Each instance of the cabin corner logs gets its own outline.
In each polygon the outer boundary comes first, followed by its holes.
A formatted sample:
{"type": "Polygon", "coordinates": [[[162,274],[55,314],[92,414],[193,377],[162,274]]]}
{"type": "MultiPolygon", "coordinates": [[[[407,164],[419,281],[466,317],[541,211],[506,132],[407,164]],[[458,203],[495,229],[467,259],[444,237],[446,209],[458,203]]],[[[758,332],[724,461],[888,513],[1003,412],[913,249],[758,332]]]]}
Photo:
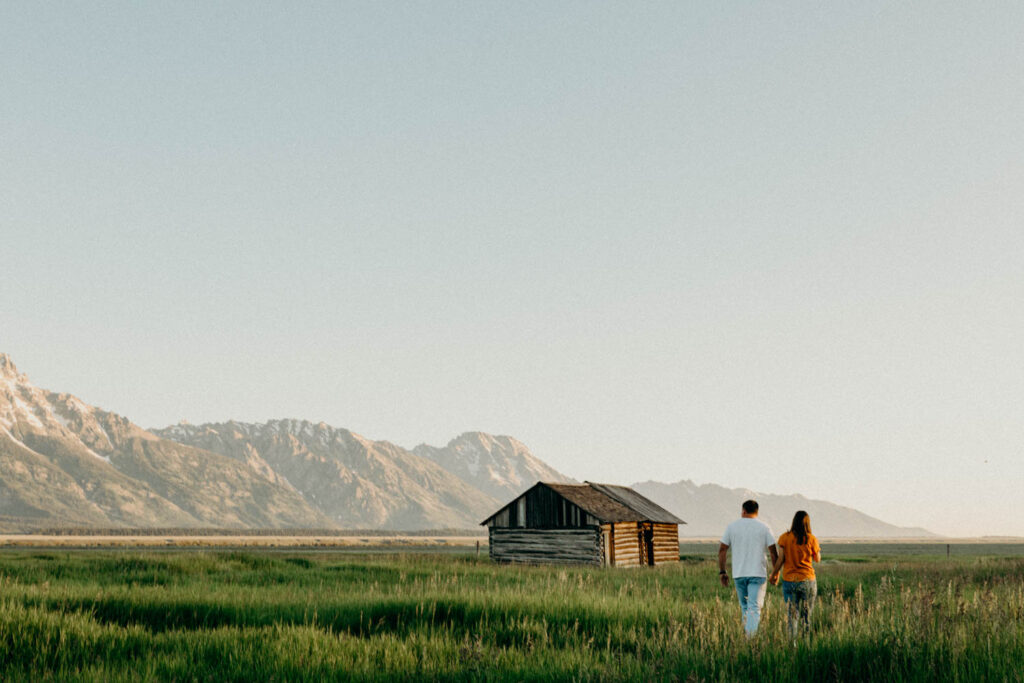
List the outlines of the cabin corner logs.
{"type": "Polygon", "coordinates": [[[489,553],[492,561],[510,563],[586,564],[600,566],[649,566],[679,561],[678,524],[684,522],[634,491],[625,487],[586,483],[582,485],[557,484],[541,482],[529,489],[483,522],[489,529],[489,553]]]}

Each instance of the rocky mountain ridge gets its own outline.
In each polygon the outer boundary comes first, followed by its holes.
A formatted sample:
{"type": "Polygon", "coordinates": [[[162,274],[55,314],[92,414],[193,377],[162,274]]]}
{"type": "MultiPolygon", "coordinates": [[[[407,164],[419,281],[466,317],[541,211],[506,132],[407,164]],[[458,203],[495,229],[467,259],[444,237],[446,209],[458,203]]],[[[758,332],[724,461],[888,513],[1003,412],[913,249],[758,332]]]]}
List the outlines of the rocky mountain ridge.
{"type": "Polygon", "coordinates": [[[421,455],[386,441],[373,441],[348,430],[302,420],[272,420],[260,425],[235,421],[202,425],[180,424],[148,431],[121,416],[96,408],[69,394],[51,392],[34,386],[5,353],[0,355],[0,531],[68,526],[103,527],[355,528],[405,530],[475,527],[504,501],[478,487],[473,475],[487,477],[506,486],[487,489],[509,498],[539,480],[569,480],[532,456],[526,447],[510,437],[465,433],[445,448],[421,446],[421,455]],[[468,443],[489,452],[487,465],[479,465],[481,452],[472,451],[478,465],[459,467],[468,443]]]}
{"type": "Polygon", "coordinates": [[[121,416],[90,406],[73,396],[39,389],[18,371],[9,357],[0,353],[0,525],[8,530],[60,525],[107,526],[292,526],[329,525],[331,520],[310,505],[294,489],[235,460],[169,441],[148,433],[121,416]]]}
{"type": "Polygon", "coordinates": [[[493,436],[479,432],[467,432],[452,440],[443,448],[421,444],[415,447],[412,452],[433,461],[459,478],[503,503],[515,498],[524,490],[538,481],[574,483],[575,482],[532,455],[524,444],[509,436],[493,436]]]}
{"type": "Polygon", "coordinates": [[[302,420],[273,420],[263,424],[230,422],[195,426],[183,424],[151,431],[160,437],[200,448],[248,463],[251,467],[270,470],[280,475],[340,526],[352,528],[415,529],[424,528],[472,528],[500,504],[496,499],[456,476],[429,459],[415,454],[387,441],[373,441],[348,430],[302,420]]]}

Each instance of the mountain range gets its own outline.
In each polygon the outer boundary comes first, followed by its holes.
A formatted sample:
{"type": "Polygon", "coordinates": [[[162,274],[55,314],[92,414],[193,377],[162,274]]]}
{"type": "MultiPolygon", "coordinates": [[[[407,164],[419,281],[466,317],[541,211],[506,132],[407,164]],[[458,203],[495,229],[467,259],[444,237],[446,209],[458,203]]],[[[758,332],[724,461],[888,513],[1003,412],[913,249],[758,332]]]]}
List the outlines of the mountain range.
{"type": "Polygon", "coordinates": [[[671,484],[649,481],[632,484],[635,490],[686,520],[688,524],[680,529],[681,536],[718,538],[728,523],[739,516],[742,503],[751,498],[759,503],[759,517],[778,535],[790,527],[794,513],[799,509],[808,512],[815,534],[824,537],[876,538],[922,538],[936,536],[925,529],[902,527],[886,523],[854,509],[819,500],[809,499],[799,494],[785,495],[754,492],[748,489],[730,489],[714,484],[698,485],[690,481],[684,480],[671,484]]]}
{"type": "MultiPolygon", "coordinates": [[[[422,444],[410,450],[386,441],[373,441],[348,430],[303,420],[281,419],[257,424],[232,421],[199,425],[184,423],[147,431],[122,416],[94,407],[67,393],[57,393],[35,387],[6,354],[0,353],[0,532],[60,527],[330,528],[402,530],[476,528],[481,520],[537,481],[575,482],[532,455],[525,445],[513,438],[468,431],[441,447],[422,444]]],[[[719,534],[751,492],[683,482],[672,484],[645,481],[633,487],[689,522],[679,532],[686,537],[719,534]]],[[[763,517],[779,531],[787,525],[785,517],[800,506],[810,512],[822,535],[876,537],[928,535],[925,530],[897,528],[853,510],[797,496],[760,496],[763,517]]]]}

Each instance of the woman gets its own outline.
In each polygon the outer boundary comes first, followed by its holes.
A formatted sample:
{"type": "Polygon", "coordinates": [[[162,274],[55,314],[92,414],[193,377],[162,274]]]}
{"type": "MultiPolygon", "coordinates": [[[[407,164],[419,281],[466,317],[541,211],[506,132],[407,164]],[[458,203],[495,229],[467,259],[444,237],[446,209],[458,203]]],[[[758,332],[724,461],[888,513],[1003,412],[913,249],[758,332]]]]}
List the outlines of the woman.
{"type": "Polygon", "coordinates": [[[820,562],[820,546],[816,537],[812,534],[809,516],[806,511],[801,511],[795,513],[790,530],[782,534],[777,542],[778,556],[771,573],[770,580],[773,585],[777,585],[779,578],[779,570],[783,569],[783,597],[787,607],[788,624],[790,635],[795,638],[799,635],[801,628],[809,634],[810,620],[817,592],[816,577],[812,562],[820,562]]]}

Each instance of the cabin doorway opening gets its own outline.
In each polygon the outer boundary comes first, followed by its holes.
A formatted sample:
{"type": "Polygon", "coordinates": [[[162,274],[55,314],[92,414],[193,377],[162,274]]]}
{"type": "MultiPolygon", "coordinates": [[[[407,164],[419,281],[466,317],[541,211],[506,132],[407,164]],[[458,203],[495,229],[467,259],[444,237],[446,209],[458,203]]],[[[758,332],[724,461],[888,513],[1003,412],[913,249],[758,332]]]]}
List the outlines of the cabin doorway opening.
{"type": "Polygon", "coordinates": [[[642,528],[641,537],[641,547],[642,551],[641,564],[652,566],[655,564],[654,549],[654,540],[653,525],[649,523],[645,523],[642,528]]]}

